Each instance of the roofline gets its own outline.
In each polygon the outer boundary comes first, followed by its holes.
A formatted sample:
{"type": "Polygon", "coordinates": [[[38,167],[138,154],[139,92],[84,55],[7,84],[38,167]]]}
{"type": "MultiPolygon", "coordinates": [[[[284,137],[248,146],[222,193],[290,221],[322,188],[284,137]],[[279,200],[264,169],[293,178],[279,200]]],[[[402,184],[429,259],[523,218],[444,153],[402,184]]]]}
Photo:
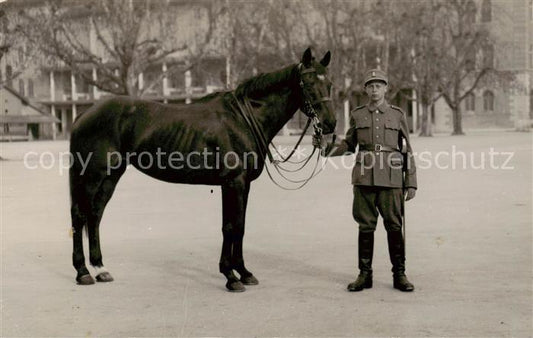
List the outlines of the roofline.
{"type": "Polygon", "coordinates": [[[4,88],[5,89],[10,92],[22,101],[24,104],[29,105],[30,103],[28,99],[24,96],[22,96],[19,92],[8,86],[4,85],[0,85],[0,89],[4,88]]]}
{"type": "Polygon", "coordinates": [[[33,104],[27,97],[23,96],[18,92],[12,88],[8,86],[2,85],[0,85],[0,90],[4,89],[8,91],[21,100],[21,102],[25,105],[30,107],[34,109],[41,114],[47,116],[52,116],[52,115],[44,111],[40,108],[33,104]]]}

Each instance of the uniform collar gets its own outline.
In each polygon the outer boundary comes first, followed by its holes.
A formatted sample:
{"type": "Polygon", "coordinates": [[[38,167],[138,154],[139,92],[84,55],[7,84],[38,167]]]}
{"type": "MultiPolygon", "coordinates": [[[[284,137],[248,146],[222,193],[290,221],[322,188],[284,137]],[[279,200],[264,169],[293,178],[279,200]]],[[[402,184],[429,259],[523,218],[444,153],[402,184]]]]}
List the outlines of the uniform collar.
{"type": "Polygon", "coordinates": [[[385,100],[382,104],[378,106],[378,107],[371,110],[369,105],[367,103],[367,108],[368,112],[373,113],[375,113],[376,109],[381,113],[385,113],[388,109],[389,105],[387,101],[385,100]]]}

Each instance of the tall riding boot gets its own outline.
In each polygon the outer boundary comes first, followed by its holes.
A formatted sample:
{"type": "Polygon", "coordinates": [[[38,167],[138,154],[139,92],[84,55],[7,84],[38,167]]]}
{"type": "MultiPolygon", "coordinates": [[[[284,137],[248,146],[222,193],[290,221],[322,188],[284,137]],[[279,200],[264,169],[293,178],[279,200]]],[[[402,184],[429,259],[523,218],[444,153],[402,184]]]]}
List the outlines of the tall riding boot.
{"type": "Polygon", "coordinates": [[[360,272],[356,280],[348,285],[347,289],[350,291],[360,291],[364,288],[372,288],[372,263],[374,240],[374,232],[359,232],[358,245],[358,265],[360,272]]]}
{"type": "Polygon", "coordinates": [[[402,232],[400,231],[388,231],[387,233],[389,250],[390,259],[392,264],[393,280],[393,284],[396,289],[403,291],[409,292],[414,290],[414,286],[409,282],[405,273],[405,250],[402,232]]]}

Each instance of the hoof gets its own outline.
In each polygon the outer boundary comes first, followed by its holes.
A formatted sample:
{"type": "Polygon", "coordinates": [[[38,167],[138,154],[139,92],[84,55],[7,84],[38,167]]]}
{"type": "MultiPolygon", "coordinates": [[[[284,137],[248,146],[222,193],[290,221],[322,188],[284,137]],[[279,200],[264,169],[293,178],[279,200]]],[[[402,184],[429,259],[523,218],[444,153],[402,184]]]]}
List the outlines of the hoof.
{"type": "Polygon", "coordinates": [[[242,282],[240,281],[228,281],[226,284],[226,288],[231,292],[244,292],[246,289],[242,282]]]}
{"type": "Polygon", "coordinates": [[[93,278],[90,274],[86,274],[76,278],[77,284],[80,285],[88,285],[95,284],[95,280],[93,278]]]}
{"type": "Polygon", "coordinates": [[[253,275],[249,275],[251,276],[241,277],[240,281],[245,285],[258,285],[259,283],[259,282],[253,275]]]}
{"type": "Polygon", "coordinates": [[[101,282],[111,282],[114,280],[110,273],[108,272],[102,272],[96,276],[96,281],[101,282]]]}

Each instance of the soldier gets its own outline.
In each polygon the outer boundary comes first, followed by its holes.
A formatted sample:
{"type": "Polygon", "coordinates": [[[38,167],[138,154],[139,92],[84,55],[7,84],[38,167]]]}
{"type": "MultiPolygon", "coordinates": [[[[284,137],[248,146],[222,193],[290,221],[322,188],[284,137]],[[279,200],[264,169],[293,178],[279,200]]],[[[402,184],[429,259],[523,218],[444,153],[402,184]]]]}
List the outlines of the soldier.
{"type": "MultiPolygon", "coordinates": [[[[344,140],[338,143],[330,143],[323,147],[323,152],[328,156],[337,156],[355,152],[358,144],[359,148],[352,173],[353,195],[353,217],[359,225],[358,250],[358,265],[360,272],[356,280],[348,285],[348,291],[358,291],[372,287],[372,263],[374,236],[378,215],[382,216],[387,233],[389,253],[392,266],[394,288],[404,291],[414,291],[414,286],[408,280],[405,274],[405,252],[402,228],[403,202],[414,198],[417,186],[416,179],[416,170],[412,153],[406,116],[401,109],[386,102],[385,97],[388,87],[388,80],[386,75],[381,69],[371,69],[364,76],[364,88],[369,98],[368,104],[358,107],[351,111],[350,127],[344,140]],[[404,144],[406,149],[402,150],[404,144]]],[[[312,143],[317,146],[323,146],[321,138],[315,137],[312,143]]]]}

